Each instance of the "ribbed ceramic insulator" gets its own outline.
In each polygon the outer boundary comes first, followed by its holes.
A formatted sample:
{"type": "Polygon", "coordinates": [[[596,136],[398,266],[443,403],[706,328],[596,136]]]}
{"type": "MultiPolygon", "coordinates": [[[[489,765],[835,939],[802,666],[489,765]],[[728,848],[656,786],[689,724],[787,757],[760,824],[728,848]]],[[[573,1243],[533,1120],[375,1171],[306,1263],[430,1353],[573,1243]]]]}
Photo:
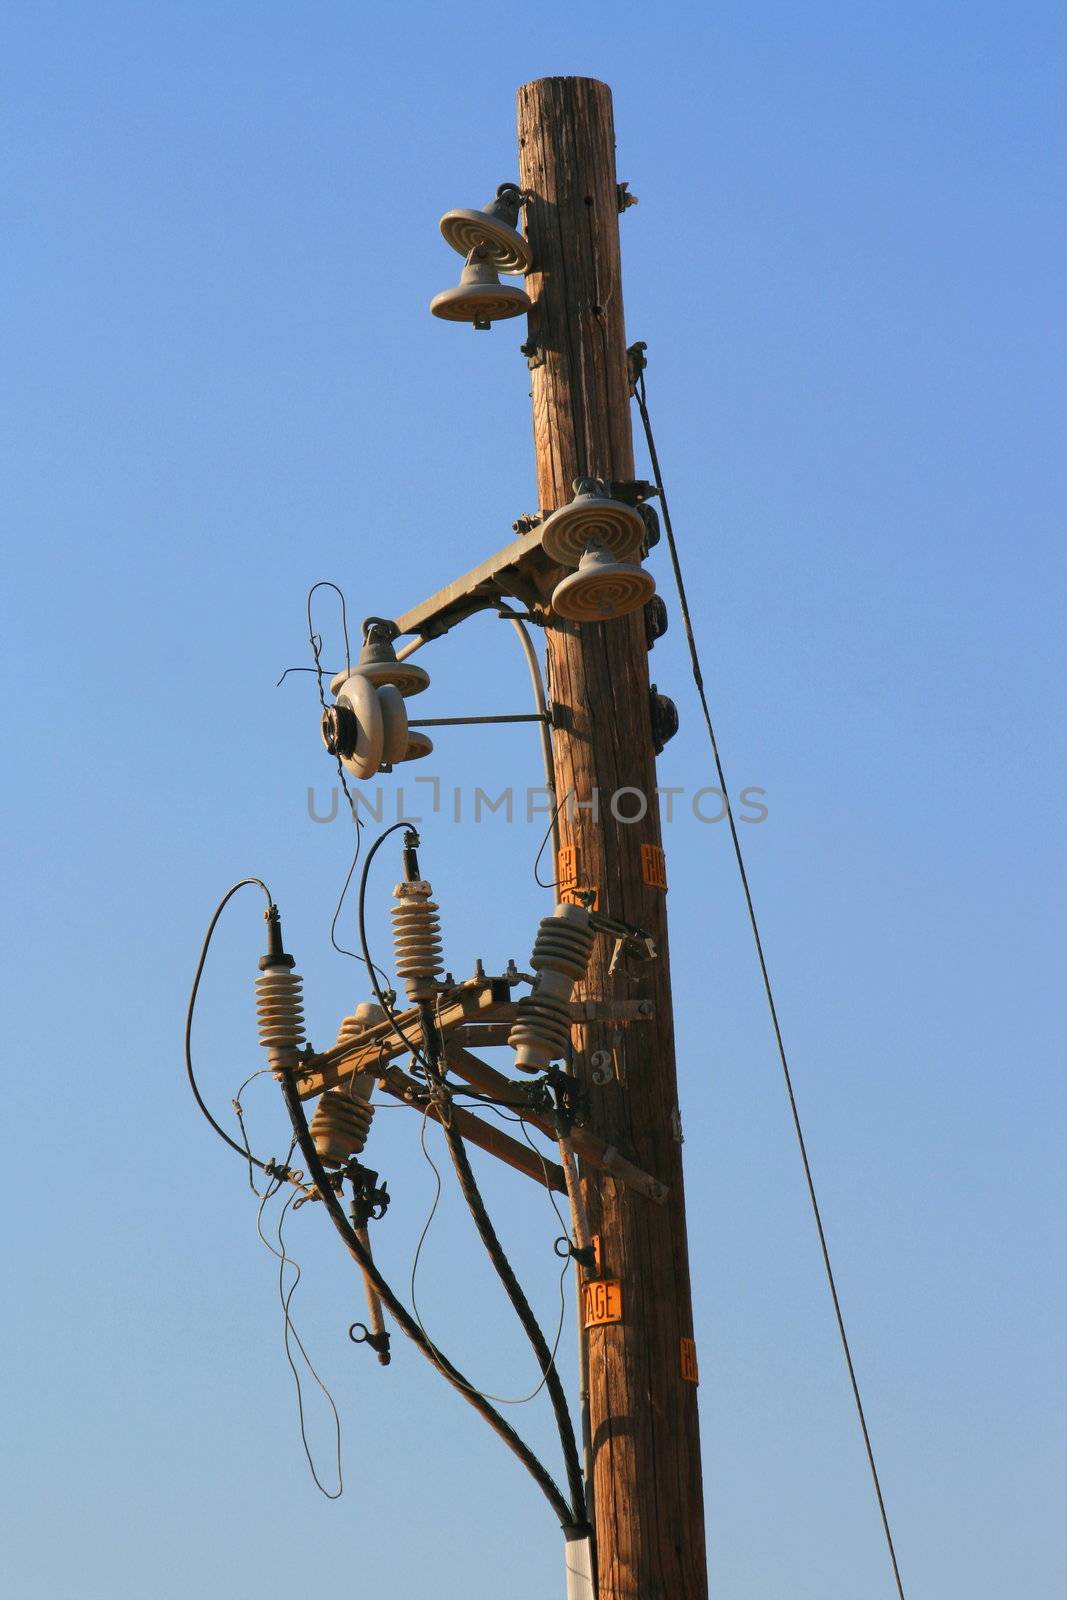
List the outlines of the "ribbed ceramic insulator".
{"type": "Polygon", "coordinates": [[[542,919],[536,936],[531,962],[535,971],[552,970],[565,974],[575,982],[585,975],[595,931],[589,926],[588,913],[583,907],[563,904],[556,907],[554,915],[542,919]]]}
{"type": "Polygon", "coordinates": [[[509,1044],[523,1054],[517,1064],[536,1070],[550,1061],[565,1057],[570,1040],[570,1016],[567,1002],[559,1002],[547,995],[538,993],[526,996],[519,1002],[518,1015],[509,1033],[509,1044]]]}
{"type": "Polygon", "coordinates": [[[404,884],[397,887],[398,903],[392,911],[396,971],[411,1001],[431,996],[435,992],[437,980],[444,971],[438,905],[429,897],[431,892],[429,884],[415,885],[404,884]]]}
{"type": "Polygon", "coordinates": [[[545,1069],[551,1062],[567,1055],[571,1039],[570,999],[574,983],[585,975],[594,935],[586,908],[560,903],[551,916],[541,920],[535,942],[531,963],[539,978],[531,993],[519,1002],[518,1015],[510,1031],[508,1043],[516,1050],[516,1066],[532,1072],[545,1069]]]}
{"type": "Polygon", "coordinates": [[[294,1066],[305,1043],[302,991],[302,978],[290,969],[280,965],[266,969],[256,980],[256,1001],[260,1042],[267,1051],[271,1066],[276,1068],[294,1066]]]}
{"type": "Polygon", "coordinates": [[[374,1106],[363,1098],[351,1096],[343,1089],[330,1089],[322,1094],[310,1125],[310,1130],[317,1151],[326,1165],[340,1166],[362,1151],[366,1143],[374,1113],[374,1106]]]}

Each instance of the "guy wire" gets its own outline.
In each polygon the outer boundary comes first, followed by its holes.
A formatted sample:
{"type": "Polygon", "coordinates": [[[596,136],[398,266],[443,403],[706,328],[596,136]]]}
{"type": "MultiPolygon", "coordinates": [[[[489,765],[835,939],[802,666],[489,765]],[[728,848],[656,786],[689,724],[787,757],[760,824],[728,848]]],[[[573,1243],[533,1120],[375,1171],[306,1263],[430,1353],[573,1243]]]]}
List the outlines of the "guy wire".
{"type": "Polygon", "coordinates": [[[871,1440],[847,1334],[800,1117],[773,990],[740,841],[706,693],[686,593],[685,586],[647,404],[643,367],[633,377],[632,390],[638,405],[663,516],[664,527],[692,669],[724,802],[735,856],[790,1107],[835,1316],[899,1599],[906,1600],[871,1440]]]}

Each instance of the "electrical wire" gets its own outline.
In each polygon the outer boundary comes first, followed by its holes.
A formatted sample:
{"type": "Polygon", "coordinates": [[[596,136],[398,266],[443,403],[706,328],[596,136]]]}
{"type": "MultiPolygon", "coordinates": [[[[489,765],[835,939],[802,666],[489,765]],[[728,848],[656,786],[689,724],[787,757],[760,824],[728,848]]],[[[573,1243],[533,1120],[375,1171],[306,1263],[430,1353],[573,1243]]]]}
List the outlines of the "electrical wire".
{"type": "Polygon", "coordinates": [[[313,584],[308,592],[306,604],[308,626],[317,670],[320,666],[319,655],[321,648],[321,636],[315,636],[312,619],[312,600],[317,590],[321,588],[332,589],[338,596],[340,604],[342,627],[345,644],[346,671],[351,671],[351,654],[347,615],[346,599],[343,590],[335,583],[329,580],[320,580],[313,584]],[[318,648],[315,643],[317,638],[318,648]]]}
{"type": "Polygon", "coordinates": [[[357,910],[358,931],[363,960],[367,968],[378,1003],[386,1013],[391,1025],[423,1072],[432,1075],[432,1069],[421,1049],[413,1042],[400,1025],[394,1005],[390,1003],[389,996],[378,981],[377,974],[381,970],[372,959],[366,932],[366,895],[370,869],[377,851],[390,835],[401,829],[414,830],[414,824],[408,820],[402,819],[387,828],[377,836],[364,861],[359,886],[357,910]]]}
{"type": "Polygon", "coordinates": [[[191,1044],[193,1019],[198,992],[212,936],[223,911],[235,894],[245,886],[255,886],[262,890],[266,898],[269,911],[274,903],[265,884],[258,878],[250,877],[240,880],[229,888],[216,908],[211,919],[200,951],[187,1007],[184,1040],[185,1062],[188,1081],[199,1109],[219,1137],[246,1162],[262,1171],[267,1171],[267,1164],[254,1155],[248,1147],[247,1139],[243,1147],[224,1130],[207,1107],[198,1086],[193,1065],[191,1044]]]}
{"type": "MultiPolygon", "coordinates": [[[[417,1302],[416,1278],[424,1244],[437,1211],[442,1193],[442,1181],[440,1171],[427,1149],[425,1140],[427,1120],[430,1108],[428,1104],[423,1111],[420,1133],[420,1147],[424,1158],[434,1174],[435,1192],[431,1207],[420,1234],[412,1264],[409,1287],[409,1293],[414,1313],[427,1339],[432,1343],[417,1302]]],[[[536,1387],[523,1396],[516,1397],[499,1395],[483,1389],[474,1390],[482,1399],[503,1405],[516,1406],[531,1402],[540,1394],[547,1381],[547,1369],[536,1387]]],[[[560,1315],[551,1351],[551,1365],[555,1364],[566,1314],[566,1301],[563,1287],[570,1264],[569,1252],[559,1278],[560,1315]]],[[[547,1166],[539,1151],[540,1158],[548,1180],[547,1166]]],[[[559,1214],[549,1188],[549,1194],[558,1218],[559,1214]]]]}
{"type": "Polygon", "coordinates": [[[563,808],[574,793],[574,789],[569,789],[556,805],[547,829],[539,847],[533,866],[533,874],[535,881],[539,887],[553,890],[560,887],[559,881],[545,882],[539,876],[538,868],[546,846],[550,838],[556,835],[558,817],[563,808]]]}
{"type": "MultiPolygon", "coordinates": [[[[334,911],[330,929],[330,942],[335,951],[360,962],[366,963],[367,958],[361,954],[339,944],[336,935],[337,924],[354,875],[361,851],[362,837],[361,825],[356,821],[356,844],[352,859],[334,911]]],[[[377,974],[384,982],[385,975],[381,967],[376,967],[377,974]]]]}
{"type": "MultiPolygon", "coordinates": [[[[576,1521],[585,1524],[584,1481],[567,1400],[544,1335],[495,1232],[471,1168],[463,1140],[447,1114],[446,1104],[437,1108],[459,1184],[482,1241],[536,1355],[556,1420],[576,1521]]],[[[447,1092],[435,1049],[436,1032],[432,1004],[419,1002],[424,1048],[419,1052],[403,1031],[374,976],[366,930],[366,893],[370,868],[377,851],[391,834],[402,828],[411,829],[411,824],[400,820],[379,834],[367,855],[361,875],[358,904],[359,937],[378,1000],[415,1060],[420,1061],[433,1088],[441,1095],[447,1092]]]]}
{"type": "MultiPolygon", "coordinates": [[[[336,1405],[331,1394],[310,1359],[291,1315],[291,1303],[302,1274],[299,1263],[287,1252],[283,1233],[285,1218],[297,1196],[290,1195],[281,1207],[276,1227],[277,1249],[263,1231],[263,1217],[266,1206],[280,1188],[282,1180],[273,1177],[262,1197],[256,1220],[257,1233],[265,1246],[278,1261],[278,1296],[283,1315],[283,1341],[286,1358],[293,1376],[296,1393],[301,1440],[313,1481],[325,1498],[332,1500],[339,1499],[344,1491],[341,1458],[341,1425],[336,1405]],[[338,1487],[335,1492],[326,1488],[319,1477],[307,1437],[302,1385],[298,1368],[293,1357],[290,1338],[294,1341],[309,1372],[326,1399],[333,1416],[335,1434],[338,1487]],[[285,1285],[285,1271],[287,1266],[292,1268],[295,1275],[288,1290],[285,1285]]],[[[286,1165],[295,1147],[294,1139],[286,1159],[286,1165]]]]}
{"type": "Polygon", "coordinates": [[[256,1079],[262,1076],[271,1074],[271,1067],[262,1067],[250,1074],[241,1084],[232,1100],[232,1104],[240,1129],[243,1146],[248,1159],[248,1178],[251,1191],[258,1197],[260,1193],[254,1181],[254,1171],[252,1154],[247,1134],[241,1097],[248,1086],[256,1079]]]}
{"type": "MultiPolygon", "coordinates": [[[[328,580],[322,580],[313,585],[308,593],[306,604],[309,642],[315,664],[311,667],[290,667],[279,677],[277,687],[290,672],[312,672],[316,673],[318,694],[321,710],[326,710],[325,678],[335,676],[321,664],[322,636],[314,631],[312,616],[312,602],[315,592],[320,588],[332,588],[340,599],[342,627],[345,645],[346,672],[351,672],[351,652],[347,616],[346,598],[339,586],[328,580]]],[[[363,826],[355,800],[349,788],[340,755],[335,755],[338,777],[355,827],[355,847],[352,859],[335,908],[330,928],[330,943],[336,952],[360,961],[363,957],[339,943],[336,934],[337,926],[361,851],[363,826]]]]}
{"type": "Polygon", "coordinates": [[[843,1315],[792,1080],[792,1076],[741,845],[703,679],[682,572],[648,408],[643,370],[637,371],[632,386],[642,422],[653,474],[662,509],[664,527],[692,669],[726,812],[733,847],[781,1067],[840,1338],[899,1600],[906,1600],[884,1498],[843,1315]]]}
{"type": "MultiPolygon", "coordinates": [[[[447,1100],[437,1108],[460,1188],[483,1244],[535,1354],[555,1416],[573,1503],[583,1520],[585,1514],[584,1479],[568,1402],[544,1334],[495,1230],[472,1169],[465,1143],[451,1117],[447,1100]]],[[[436,1050],[437,1036],[432,1007],[428,1002],[420,1002],[424,1039],[430,1062],[430,1078],[439,1093],[448,1094],[436,1050]]]]}
{"type": "Polygon", "coordinates": [[[281,1073],[281,1086],[295,1136],[312,1183],[319,1193],[327,1212],[346,1248],[369,1278],[400,1328],[428,1360],[434,1364],[446,1379],[483,1418],[529,1472],[565,1529],[584,1527],[543,1465],[509,1423],[469,1385],[462,1372],[431,1343],[382,1275],[351,1225],[331,1185],[311,1136],[305,1112],[290,1071],[281,1073]]]}

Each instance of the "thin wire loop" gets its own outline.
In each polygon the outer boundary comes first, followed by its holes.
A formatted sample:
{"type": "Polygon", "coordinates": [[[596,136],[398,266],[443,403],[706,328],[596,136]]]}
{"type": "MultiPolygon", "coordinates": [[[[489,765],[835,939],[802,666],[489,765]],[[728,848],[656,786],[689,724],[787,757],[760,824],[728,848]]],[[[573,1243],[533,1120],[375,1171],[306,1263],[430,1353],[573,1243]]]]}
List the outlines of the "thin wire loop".
{"type": "Polygon", "coordinates": [[[193,1067],[191,1042],[194,1013],[200,984],[214,930],[227,904],[240,889],[247,886],[257,887],[263,891],[269,908],[273,904],[270,892],[261,879],[250,877],[238,881],[227,890],[212,916],[199,955],[187,1007],[184,1041],[185,1062],[188,1081],[199,1109],[219,1137],[246,1162],[262,1171],[266,1171],[266,1164],[251,1153],[246,1141],[244,1147],[233,1139],[221,1126],[209,1110],[200,1092],[193,1067]]]}
{"type": "MultiPolygon", "coordinates": [[[[278,1282],[279,1301],[283,1314],[283,1338],[285,1354],[295,1383],[301,1439],[313,1481],[326,1499],[335,1500],[341,1497],[344,1488],[341,1458],[341,1428],[339,1415],[333,1397],[312,1363],[291,1316],[291,1302],[302,1275],[299,1263],[287,1252],[283,1232],[286,1215],[297,1196],[290,1195],[281,1207],[276,1227],[277,1249],[267,1237],[262,1225],[265,1206],[281,1187],[281,1180],[273,1177],[261,1199],[256,1222],[257,1233],[268,1250],[279,1261],[278,1282]],[[301,1378],[292,1354],[290,1335],[295,1343],[311,1376],[325,1397],[332,1412],[335,1431],[338,1486],[336,1491],[328,1490],[319,1478],[307,1437],[301,1378]],[[285,1284],[286,1266],[293,1268],[295,1276],[287,1290],[285,1284]]],[[[295,1148],[294,1139],[286,1159],[286,1166],[295,1148]]]]}

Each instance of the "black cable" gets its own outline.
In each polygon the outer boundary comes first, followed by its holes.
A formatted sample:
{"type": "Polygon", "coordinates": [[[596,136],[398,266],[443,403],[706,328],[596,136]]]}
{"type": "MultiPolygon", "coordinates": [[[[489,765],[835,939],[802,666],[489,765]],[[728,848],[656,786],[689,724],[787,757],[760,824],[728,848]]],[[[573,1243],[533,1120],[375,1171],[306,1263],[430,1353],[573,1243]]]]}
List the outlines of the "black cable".
{"type": "Polygon", "coordinates": [[[413,1058],[426,1073],[432,1071],[423,1053],[412,1041],[400,1025],[394,1006],[390,1002],[376,975],[381,970],[371,958],[366,931],[366,896],[370,867],[378,850],[390,835],[401,829],[413,830],[414,826],[412,822],[402,819],[384,830],[375,840],[368,853],[362,868],[358,898],[357,913],[360,947],[377,1000],[386,1014],[394,1030],[403,1042],[413,1058]]]}
{"type": "Polygon", "coordinates": [[[244,1117],[244,1110],[241,1097],[251,1082],[261,1076],[270,1074],[271,1070],[268,1066],[256,1070],[243,1081],[232,1100],[233,1107],[241,1134],[243,1146],[248,1162],[248,1181],[252,1193],[259,1197],[261,1192],[255,1186],[253,1160],[244,1117]]]}
{"type": "Polygon", "coordinates": [[[441,1107],[441,1122],[460,1188],[486,1251],[534,1351],[556,1420],[576,1522],[585,1520],[585,1496],[584,1479],[571,1415],[561,1380],[545,1336],[495,1231],[469,1161],[465,1143],[445,1109],[441,1107]]]}
{"type": "Polygon", "coordinates": [[[308,1175],[346,1247],[377,1290],[381,1299],[401,1329],[473,1408],[478,1411],[530,1473],[565,1529],[575,1527],[575,1517],[559,1488],[534,1454],[506,1420],[472,1388],[462,1373],[426,1337],[383,1277],[348,1220],[327,1175],[310,1134],[306,1116],[291,1071],[281,1073],[281,1085],[294,1132],[308,1175]]]}
{"type": "MultiPolygon", "coordinates": [[[[417,1303],[416,1288],[417,1273],[424,1245],[438,1208],[442,1192],[441,1172],[427,1149],[425,1139],[429,1102],[423,1111],[420,1132],[420,1149],[434,1176],[435,1192],[431,1207],[420,1234],[413,1259],[409,1284],[409,1292],[414,1313],[424,1333],[429,1338],[422,1315],[417,1303]]],[[[503,1396],[480,1389],[476,1391],[482,1399],[501,1405],[517,1406],[533,1402],[547,1383],[547,1369],[533,1390],[521,1397],[503,1396]]],[[[560,1315],[551,1352],[553,1366],[560,1343],[566,1312],[566,1303],[563,1285],[570,1263],[569,1251],[559,1281],[560,1315]]],[[[547,1166],[543,1156],[536,1152],[540,1157],[548,1183],[547,1166]]],[[[549,1188],[549,1195],[558,1218],[559,1214],[549,1188]]]]}
{"type": "Polygon", "coordinates": [[[270,910],[273,905],[270,893],[265,884],[259,878],[249,877],[239,881],[229,888],[214,912],[203,941],[193,981],[187,1008],[184,1041],[186,1070],[189,1083],[199,1109],[220,1138],[245,1161],[263,1171],[267,1170],[266,1164],[251,1153],[246,1143],[244,1147],[232,1138],[218,1123],[203,1100],[196,1079],[192,1061],[191,1042],[193,1018],[197,996],[210,944],[215,928],[224,909],[232,897],[244,886],[256,886],[263,891],[270,910]]]}
{"type": "Polygon", "coordinates": [[[547,889],[555,889],[561,886],[558,880],[548,883],[542,881],[539,876],[538,868],[546,846],[552,834],[561,811],[575,791],[571,788],[557,803],[535,858],[533,869],[533,874],[535,881],[539,887],[547,889]]]}
{"type": "MultiPolygon", "coordinates": [[[[357,824],[356,845],[350,865],[336,905],[330,929],[330,943],[336,952],[366,964],[367,958],[359,953],[339,944],[336,935],[337,924],[354,875],[359,858],[362,843],[361,826],[357,824]]],[[[384,980],[385,975],[381,968],[376,967],[377,974],[384,980]]]]}
{"type": "Polygon", "coordinates": [[[833,1306],[899,1599],[906,1600],[871,1440],[847,1334],[800,1117],[774,995],[734,814],[705,690],[682,573],[648,409],[643,371],[637,373],[632,386],[641,417],[653,473],[663,513],[663,521],[696,688],[699,696],[721,790],[776,1043],[833,1306]]]}
{"type": "MultiPolygon", "coordinates": [[[[448,1115],[447,1106],[440,1105],[440,1118],[460,1187],[491,1260],[536,1355],[556,1419],[574,1511],[574,1523],[583,1524],[585,1517],[584,1479],[567,1400],[544,1335],[495,1232],[469,1162],[464,1142],[448,1115]]],[[[369,851],[362,870],[358,903],[359,940],[377,995],[394,1028],[424,1070],[429,1081],[440,1091],[445,1088],[436,1047],[437,1035],[432,1003],[419,1002],[424,1048],[419,1051],[403,1031],[374,976],[366,929],[366,893],[370,868],[378,849],[391,834],[403,828],[413,832],[412,824],[401,820],[380,833],[369,851]]]]}

